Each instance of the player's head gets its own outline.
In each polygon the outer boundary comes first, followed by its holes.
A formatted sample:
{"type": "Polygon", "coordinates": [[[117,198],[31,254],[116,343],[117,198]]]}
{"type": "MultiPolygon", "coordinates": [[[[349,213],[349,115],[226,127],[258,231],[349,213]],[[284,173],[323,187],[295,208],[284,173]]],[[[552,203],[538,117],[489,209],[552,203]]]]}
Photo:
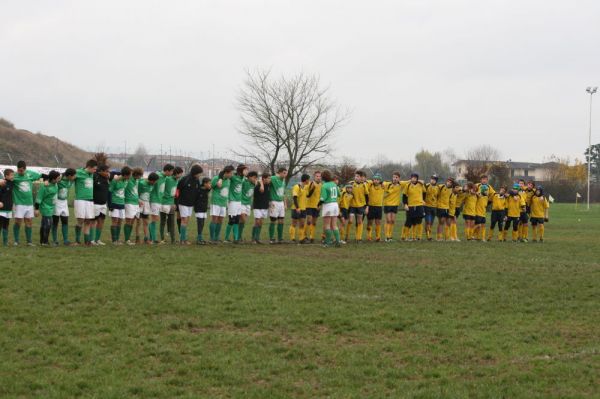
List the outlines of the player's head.
{"type": "Polygon", "coordinates": [[[175,169],[174,165],[168,163],[163,166],[163,174],[166,176],[171,176],[173,173],[174,167],[175,169]]]}
{"type": "Polygon", "coordinates": [[[377,185],[381,184],[382,180],[382,178],[380,174],[375,174],[372,179],[374,184],[377,185]]]}
{"type": "Polygon", "coordinates": [[[12,181],[14,178],[14,170],[9,168],[8,168],[3,171],[4,177],[5,180],[12,181]]]}
{"type": "Polygon", "coordinates": [[[353,189],[353,185],[351,184],[346,184],[345,189],[347,193],[352,193],[353,189]]]}
{"type": "Polygon", "coordinates": [[[252,184],[256,184],[258,177],[258,173],[255,171],[251,171],[247,173],[247,178],[252,184]]]}
{"type": "Polygon", "coordinates": [[[535,188],[535,183],[531,180],[527,182],[527,188],[531,190],[535,188]]]}
{"type": "Polygon", "coordinates": [[[360,183],[364,181],[366,177],[366,173],[364,171],[360,170],[359,170],[355,172],[355,181],[358,183],[360,183]]]}
{"type": "Polygon", "coordinates": [[[159,179],[158,173],[152,172],[148,175],[147,179],[148,183],[152,185],[154,185],[159,179]]]}
{"type": "Polygon", "coordinates": [[[199,178],[200,176],[203,172],[203,168],[198,164],[193,164],[190,170],[190,175],[194,176],[195,178],[199,178]]]}
{"type": "Polygon", "coordinates": [[[339,176],[335,175],[333,175],[332,181],[337,185],[339,185],[339,180],[340,182],[339,176]]]}
{"type": "Polygon", "coordinates": [[[411,172],[410,181],[414,184],[416,184],[417,183],[419,179],[419,175],[418,174],[413,172],[412,174],[411,172]]]}
{"type": "Polygon", "coordinates": [[[392,175],[392,182],[396,184],[400,182],[401,176],[400,172],[398,171],[394,171],[392,175]]]}
{"type": "Polygon", "coordinates": [[[184,173],[182,168],[178,166],[176,166],[173,170],[173,176],[176,178],[178,178],[182,176],[183,174],[184,173]]]}
{"type": "Polygon", "coordinates": [[[211,187],[211,182],[210,178],[206,177],[204,177],[201,182],[201,185],[205,188],[210,189],[211,187]]]}
{"type": "Polygon", "coordinates": [[[136,179],[140,179],[143,175],[144,172],[142,168],[138,167],[137,167],[132,170],[132,174],[135,180],[136,179]]]}
{"type": "Polygon", "coordinates": [[[535,190],[535,195],[539,197],[543,196],[544,194],[543,187],[541,186],[537,186],[535,190]]]}
{"type": "Polygon", "coordinates": [[[462,186],[458,185],[460,184],[455,184],[453,187],[453,192],[456,194],[460,193],[461,191],[462,193],[462,186]]]}
{"type": "Polygon", "coordinates": [[[499,189],[499,193],[502,195],[504,195],[507,191],[507,187],[505,186],[501,186],[499,189]]]}
{"type": "Polygon", "coordinates": [[[242,176],[246,176],[248,173],[248,168],[246,165],[242,164],[241,164],[237,166],[236,171],[236,175],[242,177],[242,176]]]}
{"type": "Polygon", "coordinates": [[[477,187],[472,182],[468,182],[466,185],[467,192],[472,193],[476,193],[477,191],[477,187]]]}
{"type": "Polygon", "coordinates": [[[320,171],[315,171],[313,174],[313,178],[314,182],[319,183],[321,182],[322,178],[322,172],[320,171]]]}
{"type": "Polygon", "coordinates": [[[526,188],[526,183],[524,179],[519,179],[518,182],[519,188],[522,189],[526,188]]]}
{"type": "Polygon", "coordinates": [[[489,181],[487,174],[486,176],[485,174],[480,177],[480,183],[483,184],[488,184],[488,179],[489,181]]]}
{"type": "Polygon", "coordinates": [[[232,166],[234,165],[228,165],[224,167],[224,168],[221,172],[220,177],[224,179],[229,179],[233,175],[233,171],[236,169],[232,166]]]}
{"type": "MultiPolygon", "coordinates": [[[[309,183],[310,179],[310,175],[306,174],[302,174],[301,179],[301,183],[304,185],[309,183]]],[[[319,177],[320,179],[320,174],[319,177]]]]}
{"type": "Polygon", "coordinates": [[[21,175],[25,174],[25,172],[27,168],[25,161],[21,160],[17,162],[17,173],[21,175]]]}
{"type": "Polygon", "coordinates": [[[328,182],[332,181],[332,175],[330,171],[328,170],[326,170],[321,173],[321,177],[324,182],[328,182]]]}
{"type": "Polygon", "coordinates": [[[266,172],[262,174],[261,178],[263,183],[266,184],[270,184],[271,180],[271,175],[268,173],[266,172]]]}
{"type": "Polygon", "coordinates": [[[446,179],[446,187],[449,188],[453,188],[456,184],[454,178],[450,177],[446,179]]]}
{"type": "Polygon", "coordinates": [[[132,173],[132,169],[128,166],[124,166],[121,170],[121,176],[124,178],[130,178],[132,173]]]}
{"type": "Polygon", "coordinates": [[[433,174],[430,178],[430,184],[432,185],[436,185],[439,179],[439,177],[435,174],[433,174]]]}
{"type": "Polygon", "coordinates": [[[287,176],[288,172],[287,168],[283,167],[279,167],[277,171],[277,175],[281,178],[285,178],[287,176]]]}
{"type": "Polygon", "coordinates": [[[48,179],[50,183],[55,183],[59,180],[61,175],[58,171],[54,170],[51,170],[48,175],[48,179]]]}
{"type": "Polygon", "coordinates": [[[88,173],[95,173],[97,169],[98,163],[95,159],[91,159],[86,162],[85,168],[88,173]]]}
{"type": "Polygon", "coordinates": [[[108,165],[104,164],[100,165],[99,165],[97,169],[97,173],[102,176],[107,178],[110,174],[108,165]]]}
{"type": "Polygon", "coordinates": [[[63,178],[67,180],[72,181],[75,179],[76,175],[76,170],[72,168],[67,168],[63,174],[63,178]]]}

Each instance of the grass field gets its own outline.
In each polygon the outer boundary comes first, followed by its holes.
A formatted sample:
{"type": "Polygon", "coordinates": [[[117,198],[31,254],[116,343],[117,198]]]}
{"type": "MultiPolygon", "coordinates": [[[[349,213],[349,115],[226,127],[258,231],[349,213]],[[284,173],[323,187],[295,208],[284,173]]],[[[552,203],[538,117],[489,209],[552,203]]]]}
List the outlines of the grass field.
{"type": "Polygon", "coordinates": [[[244,397],[261,398],[294,397],[494,397],[499,398],[600,397],[600,206],[590,212],[574,210],[572,205],[554,205],[544,244],[482,243],[405,243],[348,245],[340,249],[311,246],[193,246],[73,248],[0,248],[0,397],[94,397],[101,398],[244,397]]]}

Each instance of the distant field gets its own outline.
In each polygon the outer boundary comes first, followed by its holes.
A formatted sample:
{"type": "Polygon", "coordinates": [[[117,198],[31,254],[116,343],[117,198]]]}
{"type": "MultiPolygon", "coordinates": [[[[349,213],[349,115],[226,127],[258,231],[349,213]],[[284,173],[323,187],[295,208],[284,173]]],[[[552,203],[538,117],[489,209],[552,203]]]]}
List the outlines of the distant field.
{"type": "Polygon", "coordinates": [[[600,205],[589,212],[574,209],[574,205],[553,205],[544,244],[482,243],[405,243],[348,245],[341,249],[291,245],[263,246],[250,245],[71,248],[0,248],[0,398],[51,398],[74,397],[120,398],[225,397],[408,397],[555,398],[600,396],[600,205]]]}

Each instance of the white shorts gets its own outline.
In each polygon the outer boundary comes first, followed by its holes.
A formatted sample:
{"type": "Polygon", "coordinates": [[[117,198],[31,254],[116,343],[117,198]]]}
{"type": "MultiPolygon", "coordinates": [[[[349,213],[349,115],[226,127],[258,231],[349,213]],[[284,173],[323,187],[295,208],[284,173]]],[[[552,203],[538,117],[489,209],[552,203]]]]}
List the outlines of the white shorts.
{"type": "Polygon", "coordinates": [[[74,204],[75,214],[76,219],[85,219],[89,220],[94,219],[94,205],[93,201],[81,200],[75,200],[74,204]]]}
{"type": "Polygon", "coordinates": [[[264,219],[268,218],[269,210],[267,209],[254,209],[253,213],[255,219],[264,219]]]}
{"type": "Polygon", "coordinates": [[[100,216],[101,214],[106,216],[108,214],[107,209],[107,205],[105,204],[94,204],[94,214],[96,218],[100,216]]]}
{"type": "Polygon", "coordinates": [[[172,205],[161,205],[160,212],[164,213],[169,214],[173,212],[172,205]]]}
{"type": "Polygon", "coordinates": [[[196,218],[202,219],[206,219],[207,217],[207,213],[205,212],[196,212],[195,215],[196,218]]]}
{"type": "Polygon", "coordinates": [[[54,217],[55,216],[64,216],[68,217],[69,216],[69,212],[68,203],[66,199],[64,200],[57,199],[55,203],[54,217]]]}
{"type": "Polygon", "coordinates": [[[150,203],[147,201],[142,201],[142,205],[140,207],[140,214],[146,215],[150,215],[151,214],[151,210],[150,203]]]}
{"type": "Polygon", "coordinates": [[[241,205],[241,213],[239,214],[246,215],[250,215],[251,213],[251,205],[241,205]]]}
{"type": "Polygon", "coordinates": [[[113,209],[110,214],[111,218],[121,219],[125,219],[125,209],[113,209]]]}
{"type": "Polygon", "coordinates": [[[339,216],[339,207],[337,203],[324,203],[322,207],[322,216],[325,217],[335,217],[339,216]]]}
{"type": "Polygon", "coordinates": [[[159,215],[161,211],[161,204],[157,203],[150,203],[150,215],[155,216],[159,216],[159,215]]]}
{"type": "Polygon", "coordinates": [[[228,204],[227,214],[230,216],[237,216],[241,214],[241,209],[242,207],[241,202],[237,201],[230,201],[228,204]]]}
{"type": "Polygon", "coordinates": [[[3,217],[7,219],[11,219],[12,217],[12,211],[7,212],[3,211],[0,211],[0,217],[3,217]]]}
{"type": "Polygon", "coordinates": [[[226,215],[226,207],[212,204],[210,210],[211,217],[212,216],[221,217],[225,217],[226,215]]]}
{"type": "Polygon", "coordinates": [[[269,217],[274,218],[284,218],[285,216],[285,209],[284,202],[282,201],[271,201],[269,204],[269,217]]]}
{"type": "Polygon", "coordinates": [[[189,206],[179,205],[178,207],[180,216],[183,218],[185,218],[189,217],[194,214],[194,210],[193,206],[189,206]]]}
{"type": "Polygon", "coordinates": [[[33,205],[16,205],[15,203],[14,208],[14,217],[17,219],[24,219],[22,218],[30,219],[34,217],[34,209],[33,205]]]}
{"type": "Polygon", "coordinates": [[[128,219],[132,219],[137,218],[139,217],[140,209],[139,205],[129,204],[125,204],[125,218],[128,219]]]}

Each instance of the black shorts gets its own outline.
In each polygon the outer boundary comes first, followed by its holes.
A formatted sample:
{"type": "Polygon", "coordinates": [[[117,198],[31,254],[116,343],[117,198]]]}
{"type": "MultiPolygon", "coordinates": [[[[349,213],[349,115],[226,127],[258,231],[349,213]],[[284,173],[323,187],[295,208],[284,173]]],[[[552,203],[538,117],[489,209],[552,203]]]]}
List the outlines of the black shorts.
{"type": "Polygon", "coordinates": [[[148,214],[139,213],[141,214],[138,216],[142,219],[148,219],[150,215],[148,214]]]}
{"type": "Polygon", "coordinates": [[[423,206],[418,206],[414,207],[409,207],[408,211],[407,212],[407,218],[416,219],[422,219],[425,215],[425,211],[423,206]]]}
{"type": "Polygon", "coordinates": [[[456,207],[458,208],[455,208],[455,216],[457,219],[460,215],[461,213],[461,209],[460,207],[456,207]]]}
{"type": "Polygon", "coordinates": [[[478,225],[485,224],[486,222],[486,217],[476,216],[475,217],[475,224],[478,225]]]}
{"type": "Polygon", "coordinates": [[[443,209],[437,208],[437,209],[436,213],[438,218],[448,218],[449,216],[449,210],[447,209],[443,209]]]}
{"type": "Polygon", "coordinates": [[[349,210],[349,214],[363,215],[365,211],[365,207],[364,206],[362,207],[350,207],[349,210]]]}
{"type": "Polygon", "coordinates": [[[505,215],[506,217],[506,212],[503,210],[492,210],[491,217],[491,223],[503,223],[504,219],[505,215]]]}
{"type": "Polygon", "coordinates": [[[463,217],[464,220],[467,221],[475,221],[476,219],[477,218],[473,215],[468,215],[464,214],[463,217]]]}
{"type": "Polygon", "coordinates": [[[339,216],[344,219],[348,219],[349,215],[349,209],[347,208],[342,208],[341,207],[339,216]]]}
{"type": "Polygon", "coordinates": [[[545,220],[546,219],[542,218],[531,217],[530,221],[531,221],[532,226],[537,226],[538,224],[543,225],[545,220]]]}
{"type": "Polygon", "coordinates": [[[319,216],[319,209],[317,208],[307,208],[305,212],[305,218],[306,216],[310,216],[313,218],[318,218],[319,216]]]}
{"type": "Polygon", "coordinates": [[[398,206],[384,206],[384,213],[392,213],[396,214],[398,211],[398,206]]]}
{"type": "Polygon", "coordinates": [[[519,222],[523,224],[524,224],[528,223],[529,219],[529,214],[528,216],[527,212],[522,212],[520,213],[519,222]]]}
{"type": "Polygon", "coordinates": [[[294,220],[305,219],[307,215],[307,210],[301,210],[300,212],[296,212],[296,210],[292,209],[291,212],[291,218],[294,220]]]}
{"type": "Polygon", "coordinates": [[[379,206],[369,206],[369,211],[367,215],[367,220],[374,220],[378,219],[381,220],[382,216],[383,207],[379,206]]]}

